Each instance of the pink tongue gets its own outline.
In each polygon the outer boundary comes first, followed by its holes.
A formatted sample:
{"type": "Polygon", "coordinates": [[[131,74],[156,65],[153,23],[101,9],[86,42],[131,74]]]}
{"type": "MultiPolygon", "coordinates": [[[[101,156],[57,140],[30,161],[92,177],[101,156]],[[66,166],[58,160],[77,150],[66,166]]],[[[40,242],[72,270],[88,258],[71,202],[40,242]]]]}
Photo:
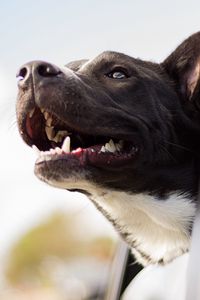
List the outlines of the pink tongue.
{"type": "Polygon", "coordinates": [[[84,151],[87,151],[91,153],[96,152],[100,152],[101,149],[103,145],[96,145],[86,148],[80,148],[80,147],[72,151],[71,153],[75,154],[79,154],[84,151]]]}
{"type": "Polygon", "coordinates": [[[108,152],[101,152],[102,145],[96,145],[86,148],[80,148],[80,147],[70,152],[67,152],[63,151],[62,156],[62,158],[67,160],[70,163],[71,160],[73,160],[75,164],[82,167],[91,166],[102,168],[112,167],[115,168],[123,166],[124,164],[128,164],[132,161],[135,156],[135,152],[131,153],[121,152],[114,152],[116,153],[108,152]]]}
{"type": "Polygon", "coordinates": [[[80,148],[76,148],[78,149],[72,151],[69,155],[70,155],[77,158],[81,164],[82,165],[89,164],[97,167],[101,167],[110,166],[117,167],[129,162],[132,158],[132,156],[125,154],[114,153],[106,152],[100,152],[102,145],[96,145],[85,149],[80,148]]]}

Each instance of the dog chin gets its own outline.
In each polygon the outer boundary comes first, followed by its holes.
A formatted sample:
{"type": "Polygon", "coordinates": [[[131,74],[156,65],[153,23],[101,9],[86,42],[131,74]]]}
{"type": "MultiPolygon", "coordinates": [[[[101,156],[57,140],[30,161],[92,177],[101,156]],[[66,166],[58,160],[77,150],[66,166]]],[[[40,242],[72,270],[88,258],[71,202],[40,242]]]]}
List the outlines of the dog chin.
{"type": "Polygon", "coordinates": [[[91,189],[90,186],[93,184],[89,184],[90,172],[84,169],[77,165],[75,161],[68,162],[67,172],[63,165],[62,161],[58,160],[50,160],[48,161],[44,161],[36,162],[34,172],[37,177],[41,180],[48,184],[57,188],[70,190],[71,191],[77,191],[86,194],[88,194],[91,189]]]}

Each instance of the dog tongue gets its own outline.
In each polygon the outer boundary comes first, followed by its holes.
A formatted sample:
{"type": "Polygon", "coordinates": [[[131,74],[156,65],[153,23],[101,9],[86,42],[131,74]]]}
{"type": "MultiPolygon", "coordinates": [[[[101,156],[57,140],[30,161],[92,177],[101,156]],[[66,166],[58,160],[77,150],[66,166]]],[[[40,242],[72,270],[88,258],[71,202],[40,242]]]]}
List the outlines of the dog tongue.
{"type": "Polygon", "coordinates": [[[84,148],[78,148],[72,151],[73,152],[65,153],[69,159],[70,157],[78,160],[80,164],[84,166],[87,165],[92,165],[96,167],[103,167],[110,166],[117,167],[123,165],[125,164],[123,163],[129,163],[129,161],[133,158],[134,154],[132,152],[131,154],[118,152],[119,153],[105,152],[101,152],[101,149],[103,145],[94,145],[94,146],[83,149],[84,148]]]}

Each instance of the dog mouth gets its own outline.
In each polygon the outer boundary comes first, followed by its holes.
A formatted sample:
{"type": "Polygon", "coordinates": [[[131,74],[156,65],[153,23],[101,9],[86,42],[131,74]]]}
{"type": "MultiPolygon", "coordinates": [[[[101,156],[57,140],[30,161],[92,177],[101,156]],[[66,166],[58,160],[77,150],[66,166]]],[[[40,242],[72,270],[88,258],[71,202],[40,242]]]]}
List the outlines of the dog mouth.
{"type": "Polygon", "coordinates": [[[23,128],[24,128],[21,133],[27,143],[37,152],[38,158],[35,164],[39,164],[54,160],[65,159],[67,160],[74,159],[78,161],[79,165],[84,166],[88,164],[99,167],[113,166],[119,166],[129,162],[135,157],[138,152],[138,148],[133,142],[110,136],[95,135],[86,133],[81,129],[79,130],[75,129],[66,122],[62,120],[54,113],[43,108],[35,107],[26,114],[25,121],[23,128]]]}

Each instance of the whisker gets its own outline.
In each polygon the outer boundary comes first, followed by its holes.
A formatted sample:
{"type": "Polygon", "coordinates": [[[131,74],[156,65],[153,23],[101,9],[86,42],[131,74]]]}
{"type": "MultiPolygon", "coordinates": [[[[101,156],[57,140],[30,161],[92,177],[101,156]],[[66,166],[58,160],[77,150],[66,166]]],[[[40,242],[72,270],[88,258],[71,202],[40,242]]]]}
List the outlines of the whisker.
{"type": "Polygon", "coordinates": [[[176,164],[177,161],[175,157],[167,150],[167,148],[162,145],[160,145],[162,150],[163,151],[167,154],[169,158],[171,158],[176,164]]]}
{"type": "Polygon", "coordinates": [[[165,144],[166,143],[180,149],[185,150],[191,153],[192,153],[194,152],[190,149],[184,146],[171,142],[165,140],[165,144]]]}
{"type": "Polygon", "coordinates": [[[17,128],[17,120],[15,119],[13,120],[12,120],[8,127],[9,132],[10,131],[16,128],[17,128]]]}
{"type": "Polygon", "coordinates": [[[5,98],[0,98],[0,100],[3,99],[3,100],[7,99],[7,101],[2,103],[0,103],[0,122],[5,125],[6,123],[7,128],[11,129],[10,128],[10,123],[13,123],[13,119],[16,119],[15,112],[15,103],[13,97],[5,98]]]}

